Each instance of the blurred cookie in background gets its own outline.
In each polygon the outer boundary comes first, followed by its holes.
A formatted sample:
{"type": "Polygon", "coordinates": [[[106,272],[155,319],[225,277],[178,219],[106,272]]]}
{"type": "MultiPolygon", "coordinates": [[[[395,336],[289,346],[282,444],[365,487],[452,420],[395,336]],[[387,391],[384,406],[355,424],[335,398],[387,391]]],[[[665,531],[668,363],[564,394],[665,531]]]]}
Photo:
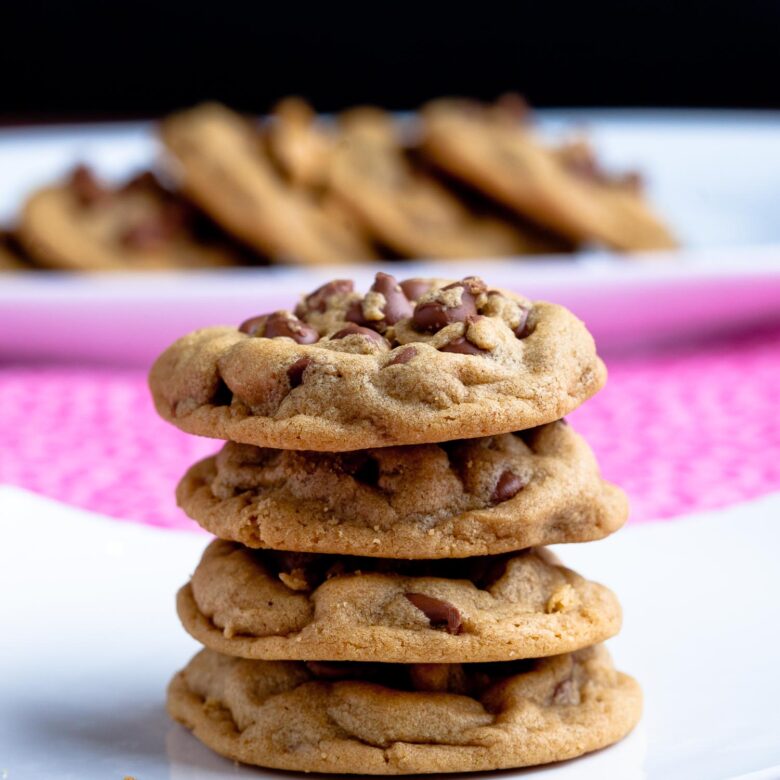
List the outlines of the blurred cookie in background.
{"type": "Polygon", "coordinates": [[[19,223],[19,241],[37,264],[50,268],[64,270],[141,270],[220,267],[245,264],[250,257],[224,237],[190,204],[162,185],[152,172],[143,172],[120,186],[110,186],[99,180],[88,167],[82,165],[75,168],[65,181],[39,190],[28,199],[23,208],[19,223]]]}
{"type": "Polygon", "coordinates": [[[494,215],[475,213],[442,183],[435,179],[410,155],[399,124],[393,116],[379,108],[362,107],[343,112],[330,124],[323,123],[304,101],[289,98],[276,107],[268,133],[269,146],[277,163],[294,185],[329,195],[348,212],[357,225],[390,255],[405,258],[465,258],[510,256],[561,251],[561,243],[549,239],[540,231],[518,225],[494,215]]]}
{"type": "Polygon", "coordinates": [[[448,173],[527,218],[567,237],[576,243],[598,242],[614,249],[628,251],[672,248],[677,244],[669,230],[652,211],[642,195],[637,176],[610,176],[601,169],[591,149],[582,141],[557,148],[544,145],[533,133],[523,102],[511,96],[492,106],[466,100],[442,99],[431,102],[422,108],[422,150],[431,161],[448,173]]]}
{"type": "Polygon", "coordinates": [[[218,104],[205,104],[169,117],[161,123],[161,137],[173,162],[172,171],[179,180],[184,191],[224,228],[275,262],[313,264],[338,264],[373,259],[377,256],[373,247],[315,200],[286,182],[270,160],[258,128],[241,116],[218,104]]]}

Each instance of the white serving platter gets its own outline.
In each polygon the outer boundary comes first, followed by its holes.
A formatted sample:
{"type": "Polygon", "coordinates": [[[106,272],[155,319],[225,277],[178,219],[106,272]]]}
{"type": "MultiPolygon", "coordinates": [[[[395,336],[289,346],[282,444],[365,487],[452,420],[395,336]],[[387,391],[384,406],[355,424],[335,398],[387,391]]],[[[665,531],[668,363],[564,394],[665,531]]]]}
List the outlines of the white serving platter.
{"type": "MultiPolygon", "coordinates": [[[[300,293],[337,274],[353,276],[366,286],[379,267],[401,276],[422,275],[457,276],[477,271],[492,283],[566,304],[585,320],[603,348],[634,347],[780,320],[780,133],[780,112],[540,111],[541,129],[552,138],[568,128],[585,128],[608,167],[641,169],[646,175],[650,199],[673,226],[685,250],[628,258],[601,252],[534,260],[481,260],[453,263],[435,261],[340,268],[273,268],[181,274],[74,276],[54,274],[8,274],[0,277],[0,359],[58,358],[144,364],[184,331],[209,323],[236,323],[263,310],[291,304],[300,293]]],[[[11,221],[26,193],[66,172],[78,159],[91,163],[105,177],[114,180],[153,163],[158,153],[151,124],[123,123],[112,125],[0,130],[0,223],[11,221]]]]}
{"type": "MultiPolygon", "coordinates": [[[[245,768],[216,756],[166,717],[163,695],[168,679],[198,648],[178,624],[173,605],[174,593],[192,571],[208,537],[204,534],[161,530],[96,516],[8,486],[0,488],[0,747],[0,776],[6,780],[100,780],[130,776],[139,780],[215,780],[219,778],[284,778],[298,775],[245,768]]],[[[780,777],[780,682],[776,652],[780,641],[780,569],[776,562],[780,541],[780,493],[757,501],[688,518],[629,527],[605,541],[557,548],[564,562],[615,589],[624,607],[624,631],[609,644],[617,665],[638,678],[645,692],[645,713],[639,726],[624,742],[587,757],[540,769],[477,774],[472,777],[619,780],[773,780],[780,777]]]]}

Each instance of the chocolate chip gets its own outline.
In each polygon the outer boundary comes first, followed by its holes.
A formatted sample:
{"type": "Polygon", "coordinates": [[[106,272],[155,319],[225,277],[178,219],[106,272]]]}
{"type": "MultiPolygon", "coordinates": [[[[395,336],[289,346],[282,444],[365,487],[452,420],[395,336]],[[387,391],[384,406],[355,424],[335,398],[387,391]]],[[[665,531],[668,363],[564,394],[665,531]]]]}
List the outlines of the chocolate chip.
{"type": "Polygon", "coordinates": [[[188,211],[184,204],[174,201],[163,201],[160,205],[158,212],[127,228],[120,236],[120,241],[127,246],[142,250],[155,249],[176,235],[186,225],[188,218],[188,211]]]}
{"type": "Polygon", "coordinates": [[[580,692],[572,676],[570,676],[559,682],[554,689],[552,696],[552,703],[561,706],[569,706],[579,704],[580,700],[580,692]]]}
{"type": "Polygon", "coordinates": [[[477,314],[475,298],[466,288],[463,283],[456,283],[443,289],[447,290],[461,287],[461,299],[459,304],[450,307],[438,300],[425,301],[417,303],[412,319],[413,323],[418,329],[435,332],[454,322],[464,322],[470,317],[477,314]]]}
{"type": "Polygon", "coordinates": [[[415,301],[431,289],[432,282],[428,280],[417,278],[411,278],[400,282],[399,285],[409,301],[415,301]]]}
{"type": "Polygon", "coordinates": [[[89,206],[110,197],[110,191],[103,187],[93,174],[89,168],[83,165],[79,165],[71,173],[69,182],[69,186],[83,206],[89,206]]]}
{"type": "Polygon", "coordinates": [[[483,355],[490,352],[478,347],[469,341],[466,337],[461,336],[456,338],[439,348],[439,351],[453,353],[469,355],[483,355]]]}
{"type": "Polygon", "coordinates": [[[120,191],[124,193],[142,190],[153,190],[158,191],[163,189],[160,183],[154,173],[150,171],[144,171],[137,174],[130,179],[122,186],[120,191]]]}
{"type": "Polygon", "coordinates": [[[267,338],[288,337],[300,344],[309,344],[316,343],[319,339],[319,335],[316,330],[296,317],[282,312],[277,312],[270,315],[266,323],[264,336],[267,338]]]}
{"type": "Polygon", "coordinates": [[[159,225],[154,221],[149,220],[130,226],[121,233],[119,237],[120,243],[130,248],[142,250],[147,250],[157,248],[163,243],[164,237],[159,229],[159,225]]]}
{"type": "Polygon", "coordinates": [[[462,629],[462,619],[459,610],[453,605],[446,601],[420,593],[410,592],[403,594],[414,606],[425,614],[433,628],[444,628],[448,633],[458,635],[462,629]]]}
{"type": "Polygon", "coordinates": [[[491,500],[493,504],[497,504],[509,500],[527,485],[526,481],[512,472],[507,470],[501,474],[492,493],[491,500]]]}
{"type": "Polygon", "coordinates": [[[170,234],[166,227],[159,219],[150,218],[127,228],[120,236],[120,242],[124,245],[134,249],[145,250],[151,250],[159,247],[168,239],[170,234]]]}
{"type": "Polygon", "coordinates": [[[417,348],[410,346],[402,349],[397,352],[386,365],[385,367],[393,365],[406,364],[417,355],[417,348]]]}
{"type": "Polygon", "coordinates": [[[499,97],[495,104],[514,122],[525,122],[529,120],[531,116],[531,111],[529,105],[522,95],[515,93],[508,93],[499,97]]]}
{"type": "Polygon", "coordinates": [[[411,316],[413,312],[413,308],[403,290],[393,276],[379,271],[370,290],[382,294],[385,299],[384,314],[384,320],[388,325],[392,325],[411,316]]]}
{"type": "Polygon", "coordinates": [[[287,370],[287,374],[291,388],[295,388],[302,384],[304,371],[312,364],[312,360],[306,357],[302,357],[289,366],[287,370]]]}
{"type": "Polygon", "coordinates": [[[316,330],[293,315],[285,312],[274,312],[274,313],[251,318],[242,323],[238,330],[252,336],[268,338],[288,337],[300,344],[309,344],[316,343],[319,339],[319,335],[316,330]]]}
{"type": "Polygon", "coordinates": [[[520,310],[520,320],[514,331],[515,336],[519,339],[525,338],[532,332],[532,328],[529,328],[529,320],[530,310],[523,307],[520,310]]]}
{"type": "Polygon", "coordinates": [[[362,300],[352,301],[347,309],[345,316],[345,319],[349,322],[364,326],[370,324],[368,320],[364,317],[362,305],[362,300]]]}
{"type": "Polygon", "coordinates": [[[309,311],[316,311],[321,313],[325,311],[327,306],[328,300],[336,295],[354,292],[354,284],[352,280],[337,279],[322,285],[304,299],[305,309],[309,311]]]}
{"type": "Polygon", "coordinates": [[[387,340],[380,334],[368,328],[362,327],[354,323],[350,323],[329,338],[333,340],[341,339],[353,335],[358,335],[363,336],[378,344],[384,345],[388,344],[387,340]]]}
{"type": "Polygon", "coordinates": [[[268,319],[269,315],[265,314],[250,318],[241,323],[238,330],[251,336],[257,335],[264,327],[268,319]]]}

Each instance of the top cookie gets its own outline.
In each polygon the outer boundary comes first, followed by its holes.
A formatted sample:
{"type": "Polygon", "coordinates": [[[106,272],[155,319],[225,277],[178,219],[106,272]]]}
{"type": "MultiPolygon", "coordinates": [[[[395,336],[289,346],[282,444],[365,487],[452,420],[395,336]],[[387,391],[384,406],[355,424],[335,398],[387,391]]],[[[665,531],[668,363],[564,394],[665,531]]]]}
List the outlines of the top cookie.
{"type": "Polygon", "coordinates": [[[599,390],[606,380],[606,370],[584,325],[565,308],[547,302],[532,302],[513,293],[492,289],[476,276],[453,282],[412,279],[398,283],[394,277],[380,272],[366,295],[355,292],[352,281],[335,279],[301,300],[294,312],[280,311],[251,318],[238,327],[209,327],[180,338],[156,360],[149,378],[157,411],[176,426],[191,433],[273,448],[337,451],[434,442],[498,434],[532,427],[561,418],[599,390]]]}
{"type": "Polygon", "coordinates": [[[671,249],[676,243],[666,226],[653,213],[641,195],[636,176],[610,176],[600,169],[590,148],[582,142],[551,149],[541,144],[521,121],[515,108],[502,102],[495,106],[485,106],[467,101],[437,100],[423,108],[423,151],[442,169],[523,215],[577,242],[597,241],[619,250],[671,249]]]}

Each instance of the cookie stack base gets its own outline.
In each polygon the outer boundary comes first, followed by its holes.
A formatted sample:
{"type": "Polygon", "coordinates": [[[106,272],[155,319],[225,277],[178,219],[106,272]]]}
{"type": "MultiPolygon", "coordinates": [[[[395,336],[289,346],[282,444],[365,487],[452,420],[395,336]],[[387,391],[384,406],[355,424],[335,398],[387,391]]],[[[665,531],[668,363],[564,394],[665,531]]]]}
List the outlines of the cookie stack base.
{"type": "Polygon", "coordinates": [[[221,755],[244,763],[285,770],[369,774],[397,774],[478,771],[537,765],[576,757],[619,741],[634,727],[641,714],[642,694],[635,679],[615,671],[605,648],[599,646],[534,662],[521,662],[480,690],[486,665],[345,665],[345,678],[333,679],[340,671],[327,665],[254,661],[223,656],[209,650],[201,651],[172,681],[168,690],[168,711],[173,718],[192,730],[198,739],[221,755]],[[478,690],[468,694],[448,692],[455,685],[478,690]],[[394,680],[392,687],[377,681],[389,676],[394,680]],[[368,680],[359,667],[371,667],[368,680]],[[400,687],[398,677],[407,678],[400,687]]]}

